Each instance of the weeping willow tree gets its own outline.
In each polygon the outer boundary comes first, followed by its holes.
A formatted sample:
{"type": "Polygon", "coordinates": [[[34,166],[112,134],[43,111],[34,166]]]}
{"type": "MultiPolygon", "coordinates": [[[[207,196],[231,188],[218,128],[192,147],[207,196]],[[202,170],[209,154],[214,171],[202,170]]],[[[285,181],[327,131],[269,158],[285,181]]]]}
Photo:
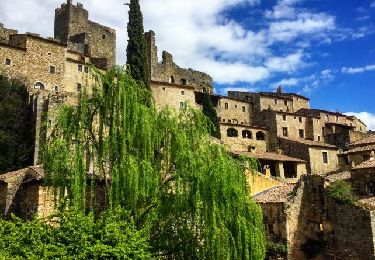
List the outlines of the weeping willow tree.
{"type": "Polygon", "coordinates": [[[73,208],[80,211],[94,210],[94,201],[97,183],[104,183],[109,212],[119,207],[130,212],[139,230],[147,230],[150,244],[156,258],[190,259],[265,259],[265,241],[261,209],[249,196],[242,163],[233,159],[223,147],[211,143],[208,130],[211,123],[201,112],[189,109],[179,113],[166,109],[158,113],[155,109],[144,104],[143,100],[150,98],[150,92],[138,86],[128,73],[118,66],[105,74],[97,74],[97,84],[93,87],[93,93],[89,96],[84,92],[77,107],[63,106],[58,114],[55,126],[45,148],[44,157],[44,165],[48,182],[59,190],[60,197],[64,197],[69,209],[73,208]]]}

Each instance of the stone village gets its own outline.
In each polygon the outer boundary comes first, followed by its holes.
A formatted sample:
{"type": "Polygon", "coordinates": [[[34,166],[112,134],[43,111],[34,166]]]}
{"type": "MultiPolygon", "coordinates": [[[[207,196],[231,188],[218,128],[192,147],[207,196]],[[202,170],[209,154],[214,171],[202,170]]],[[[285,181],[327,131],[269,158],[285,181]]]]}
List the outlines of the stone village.
{"type": "MultiPolygon", "coordinates": [[[[177,110],[185,108],[187,104],[199,110],[202,106],[203,93],[208,92],[220,119],[221,144],[227,146],[235,158],[240,155],[259,159],[259,172],[254,175],[248,172],[248,183],[252,196],[262,207],[266,232],[269,240],[287,245],[287,259],[375,259],[375,135],[367,130],[366,125],[356,117],[334,112],[310,108],[309,98],[293,93],[285,93],[280,86],[276,92],[247,92],[229,91],[227,96],[214,95],[213,78],[203,72],[181,68],[173,62],[173,55],[163,50],[160,62],[154,32],[150,31],[144,34],[146,42],[151,74],[151,89],[157,110],[169,106],[177,110]],[[326,188],[338,180],[344,180],[352,184],[358,200],[355,204],[340,203],[327,194],[326,188]]],[[[24,79],[28,87],[36,124],[34,166],[0,176],[0,215],[6,218],[12,213],[27,219],[35,213],[45,217],[53,208],[53,199],[49,190],[43,186],[43,168],[38,165],[40,145],[42,141],[42,117],[48,113],[47,121],[49,125],[53,124],[53,112],[60,103],[76,104],[81,87],[92,85],[91,65],[103,71],[116,64],[116,32],[112,29],[89,20],[89,15],[82,5],[69,0],[55,10],[54,38],[44,38],[34,33],[19,34],[16,30],[6,28],[0,23],[0,72],[8,77],[24,79]]]]}

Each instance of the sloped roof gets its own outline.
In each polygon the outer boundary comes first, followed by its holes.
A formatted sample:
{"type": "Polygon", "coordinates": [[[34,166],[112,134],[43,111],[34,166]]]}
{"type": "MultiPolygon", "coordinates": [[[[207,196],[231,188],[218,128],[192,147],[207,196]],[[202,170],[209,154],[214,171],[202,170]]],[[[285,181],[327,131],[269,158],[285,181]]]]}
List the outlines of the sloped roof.
{"type": "Polygon", "coordinates": [[[351,178],[351,174],[350,171],[346,171],[342,172],[326,175],[325,178],[326,179],[331,182],[333,182],[337,180],[346,180],[351,178]]]}
{"type": "Polygon", "coordinates": [[[42,180],[44,177],[44,171],[42,166],[33,166],[15,171],[0,175],[0,182],[9,183],[21,182],[25,182],[33,180],[42,180]]]}
{"type": "Polygon", "coordinates": [[[368,151],[372,151],[374,150],[375,152],[375,144],[371,144],[373,145],[369,145],[357,147],[353,148],[346,152],[349,154],[363,152],[368,151]]]}
{"type": "Polygon", "coordinates": [[[358,141],[351,144],[349,145],[352,146],[362,145],[369,144],[375,144],[375,134],[374,134],[372,135],[371,135],[368,137],[358,141]]]}
{"type": "Polygon", "coordinates": [[[281,203],[286,202],[290,194],[293,190],[295,185],[291,184],[287,184],[285,185],[279,186],[262,192],[255,195],[253,198],[256,202],[261,203],[281,203]]]}
{"type": "Polygon", "coordinates": [[[267,152],[262,152],[264,153],[258,152],[235,152],[235,154],[243,155],[263,160],[278,161],[294,162],[301,163],[306,163],[306,161],[296,158],[290,157],[288,156],[275,153],[267,152]]]}
{"type": "Polygon", "coordinates": [[[307,145],[313,147],[320,147],[327,148],[336,149],[338,150],[339,148],[333,145],[321,142],[314,141],[310,140],[302,139],[295,139],[284,137],[279,137],[280,139],[284,139],[290,141],[299,143],[307,145]]]}
{"type": "Polygon", "coordinates": [[[365,161],[353,168],[355,170],[366,169],[375,168],[375,161],[374,159],[370,160],[372,159],[365,161]]]}

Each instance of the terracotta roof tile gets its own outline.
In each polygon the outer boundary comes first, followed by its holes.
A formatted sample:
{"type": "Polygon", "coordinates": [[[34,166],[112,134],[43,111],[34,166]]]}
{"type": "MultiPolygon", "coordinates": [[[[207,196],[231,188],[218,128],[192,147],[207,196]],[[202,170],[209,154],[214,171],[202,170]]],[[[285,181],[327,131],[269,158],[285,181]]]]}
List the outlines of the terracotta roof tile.
{"type": "Polygon", "coordinates": [[[286,202],[290,194],[293,190],[295,185],[291,184],[286,184],[288,185],[279,186],[265,191],[257,194],[253,197],[256,202],[261,203],[279,203],[286,202]]]}
{"type": "Polygon", "coordinates": [[[351,178],[351,174],[350,171],[345,171],[343,172],[337,173],[326,175],[325,178],[330,181],[333,182],[337,180],[346,180],[351,178]]]}
{"type": "Polygon", "coordinates": [[[367,169],[371,168],[375,168],[375,160],[373,159],[371,160],[369,160],[365,161],[353,168],[354,170],[367,169]]]}
{"type": "Polygon", "coordinates": [[[371,135],[368,137],[358,141],[351,144],[349,145],[353,146],[365,144],[375,144],[375,134],[371,135]]]}
{"type": "Polygon", "coordinates": [[[375,152],[375,144],[371,144],[373,145],[369,145],[357,147],[351,149],[347,152],[348,154],[361,152],[368,151],[372,151],[374,150],[375,152]]]}
{"type": "Polygon", "coordinates": [[[234,152],[235,154],[248,156],[254,158],[266,160],[275,161],[286,161],[291,162],[306,163],[306,161],[296,158],[291,157],[284,155],[274,153],[266,152],[262,153],[258,152],[234,152]]]}

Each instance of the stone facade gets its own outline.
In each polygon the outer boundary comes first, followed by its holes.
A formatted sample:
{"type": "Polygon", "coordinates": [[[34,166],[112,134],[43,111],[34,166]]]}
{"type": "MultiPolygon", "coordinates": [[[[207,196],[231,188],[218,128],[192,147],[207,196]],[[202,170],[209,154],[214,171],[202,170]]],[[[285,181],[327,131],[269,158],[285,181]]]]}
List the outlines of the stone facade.
{"type": "Polygon", "coordinates": [[[151,80],[154,81],[175,84],[182,85],[182,86],[186,85],[194,87],[196,91],[200,92],[204,92],[213,93],[212,78],[205,73],[193,70],[192,68],[186,69],[181,68],[174,63],[172,54],[168,53],[167,51],[163,51],[162,56],[162,61],[160,62],[158,61],[157,50],[155,39],[155,34],[153,31],[145,32],[145,36],[151,75],[151,80]]]}
{"type": "Polygon", "coordinates": [[[88,11],[83,8],[82,4],[73,5],[71,0],[68,0],[67,3],[62,4],[61,7],[55,10],[55,14],[54,37],[63,43],[68,44],[69,48],[87,56],[97,59],[106,59],[106,67],[113,67],[116,63],[116,33],[114,29],[96,23],[89,20],[89,16],[88,11]]]}

